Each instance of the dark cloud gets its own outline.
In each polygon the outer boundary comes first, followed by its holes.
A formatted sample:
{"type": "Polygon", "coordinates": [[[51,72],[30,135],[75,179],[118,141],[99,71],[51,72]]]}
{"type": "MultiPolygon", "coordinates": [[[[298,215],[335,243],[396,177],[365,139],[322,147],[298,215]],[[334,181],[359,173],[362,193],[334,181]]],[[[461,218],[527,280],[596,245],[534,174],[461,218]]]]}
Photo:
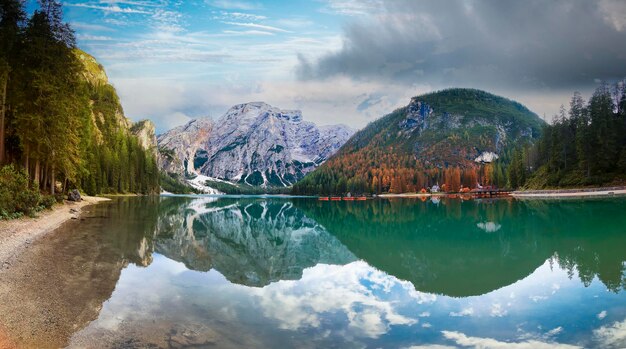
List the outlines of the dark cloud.
{"type": "Polygon", "coordinates": [[[490,89],[523,90],[542,88],[573,90],[590,86],[597,80],[608,80],[626,77],[626,0],[523,0],[475,0],[390,0],[382,3],[378,9],[346,25],[342,49],[311,62],[301,57],[297,71],[301,79],[315,79],[344,75],[357,79],[386,81],[398,83],[427,83],[433,86],[471,86],[490,89]]]}

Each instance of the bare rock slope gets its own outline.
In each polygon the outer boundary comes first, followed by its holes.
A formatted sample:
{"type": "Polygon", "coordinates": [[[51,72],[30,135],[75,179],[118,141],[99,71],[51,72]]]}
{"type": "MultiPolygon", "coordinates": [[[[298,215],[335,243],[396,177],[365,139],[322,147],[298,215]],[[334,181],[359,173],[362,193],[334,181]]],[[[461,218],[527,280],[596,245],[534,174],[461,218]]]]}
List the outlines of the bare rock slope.
{"type": "Polygon", "coordinates": [[[199,175],[227,181],[255,186],[287,187],[295,183],[316,168],[337,151],[355,132],[346,126],[340,125],[319,127],[312,122],[304,121],[301,112],[297,110],[282,110],[261,102],[254,102],[234,106],[217,120],[197,119],[158,136],[158,143],[162,170],[189,178],[199,175]]]}

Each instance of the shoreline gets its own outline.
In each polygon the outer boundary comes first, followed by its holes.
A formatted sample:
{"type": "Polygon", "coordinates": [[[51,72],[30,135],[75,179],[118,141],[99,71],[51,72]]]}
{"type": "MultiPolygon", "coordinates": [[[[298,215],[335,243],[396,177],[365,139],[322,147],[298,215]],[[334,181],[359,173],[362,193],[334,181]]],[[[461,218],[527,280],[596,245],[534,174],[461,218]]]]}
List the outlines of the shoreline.
{"type": "Polygon", "coordinates": [[[590,188],[568,189],[542,190],[514,191],[509,195],[516,198],[549,198],[572,197],[609,197],[626,195],[626,187],[600,187],[598,188],[590,188]]]}
{"type": "Polygon", "coordinates": [[[78,202],[65,201],[61,204],[55,205],[51,210],[47,210],[40,212],[37,218],[24,217],[14,220],[0,221],[0,269],[9,269],[14,259],[20,255],[22,251],[35,241],[52,232],[67,221],[79,218],[84,207],[111,200],[106,198],[84,196],[82,201],[78,202]]]}
{"type": "Polygon", "coordinates": [[[405,193],[395,194],[387,193],[385,194],[379,194],[375,197],[386,198],[394,198],[398,197],[403,198],[411,198],[430,197],[442,197],[447,195],[449,194],[443,193],[405,193]]]}

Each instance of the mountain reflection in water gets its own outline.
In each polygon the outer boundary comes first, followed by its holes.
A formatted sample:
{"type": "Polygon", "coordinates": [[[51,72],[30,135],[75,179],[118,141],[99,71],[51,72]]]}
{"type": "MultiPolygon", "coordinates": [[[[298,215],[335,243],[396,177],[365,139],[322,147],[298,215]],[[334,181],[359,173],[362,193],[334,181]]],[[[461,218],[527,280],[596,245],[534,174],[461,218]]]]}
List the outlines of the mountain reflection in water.
{"type": "MultiPolygon", "coordinates": [[[[322,202],[310,199],[145,197],[120,199],[90,208],[90,219],[68,225],[37,246],[28,264],[36,270],[55,260],[55,273],[38,281],[42,288],[52,285],[72,292],[49,292],[45,303],[37,302],[40,292],[24,293],[24,301],[44,307],[55,303],[74,321],[65,339],[71,347],[345,347],[406,347],[435,344],[448,346],[491,347],[513,343],[529,347],[622,347],[626,345],[626,279],[624,275],[626,256],[626,199],[545,201],[533,200],[462,201],[445,199],[424,202],[407,199],[358,202],[322,202]],[[95,261],[81,266],[76,261],[95,261]]],[[[34,307],[22,309],[26,318],[41,319],[40,311],[34,307]]],[[[49,347],[62,347],[63,339],[49,342],[49,347]]]]}
{"type": "Polygon", "coordinates": [[[198,271],[207,271],[214,268],[232,282],[248,286],[264,286],[279,280],[296,280],[302,277],[303,269],[320,264],[345,264],[356,260],[353,254],[334,237],[313,220],[307,217],[289,201],[273,201],[239,200],[206,198],[184,203],[177,200],[164,200],[161,204],[161,213],[158,220],[159,228],[153,239],[155,251],[173,260],[182,262],[190,269],[198,271]]]}
{"type": "Polygon", "coordinates": [[[525,201],[505,200],[479,201],[445,200],[440,204],[424,203],[408,200],[374,200],[356,204],[344,202],[327,205],[316,202],[298,202],[297,206],[336,236],[350,251],[373,266],[399,278],[409,281],[420,291],[459,297],[480,295],[511,284],[529,275],[547,260],[555,260],[571,274],[576,271],[584,284],[588,284],[597,276],[610,290],[617,292],[626,288],[626,281],[623,277],[626,252],[626,201],[580,200],[548,201],[531,200],[525,201]]]}
{"type": "Polygon", "coordinates": [[[536,200],[522,201],[505,200],[483,201],[446,200],[437,204],[407,200],[373,200],[365,202],[322,202],[304,199],[264,201],[253,199],[226,199],[206,198],[191,200],[168,198],[160,200],[156,230],[145,233],[154,251],[184,264],[191,270],[206,271],[214,268],[232,282],[248,286],[263,286],[275,281],[300,279],[303,269],[320,264],[345,264],[360,259],[389,274],[412,283],[418,291],[458,297],[481,295],[513,283],[529,275],[547,260],[555,261],[572,275],[576,271],[583,283],[588,284],[597,276],[613,293],[625,289],[626,281],[623,277],[626,247],[626,203],[598,200],[576,201],[570,200],[553,202],[536,200]]]}

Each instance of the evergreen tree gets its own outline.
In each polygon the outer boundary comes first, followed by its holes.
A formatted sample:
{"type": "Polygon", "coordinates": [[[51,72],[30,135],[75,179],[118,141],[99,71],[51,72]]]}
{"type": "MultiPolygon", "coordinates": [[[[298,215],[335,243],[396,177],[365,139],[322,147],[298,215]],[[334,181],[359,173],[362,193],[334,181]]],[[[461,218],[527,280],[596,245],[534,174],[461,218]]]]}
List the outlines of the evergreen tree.
{"type": "Polygon", "coordinates": [[[6,127],[9,122],[7,112],[8,107],[7,104],[8,86],[12,71],[12,67],[16,65],[16,47],[21,33],[23,21],[25,20],[25,15],[22,2],[18,0],[4,0],[0,2],[0,165],[4,163],[6,152],[5,148],[6,136],[6,127]]]}
{"type": "Polygon", "coordinates": [[[33,179],[43,188],[49,188],[53,194],[57,171],[61,171],[64,178],[75,181],[80,163],[79,140],[80,113],[85,113],[85,100],[82,100],[81,86],[79,73],[81,68],[73,52],[75,43],[73,31],[62,20],[61,3],[50,0],[41,0],[40,9],[36,10],[25,28],[23,44],[21,53],[25,63],[20,75],[21,93],[17,107],[20,111],[15,117],[15,129],[23,148],[24,163],[33,165],[27,167],[33,179]]]}
{"type": "Polygon", "coordinates": [[[571,100],[569,113],[562,109],[551,125],[546,127],[541,138],[526,154],[529,158],[526,167],[529,178],[521,178],[519,162],[521,151],[516,153],[509,169],[509,179],[512,186],[526,186],[534,188],[594,185],[601,185],[626,179],[626,99],[623,81],[610,88],[607,84],[600,85],[586,105],[579,93],[575,93],[571,100]]]}
{"type": "Polygon", "coordinates": [[[595,158],[591,165],[593,171],[597,174],[610,171],[612,167],[616,162],[618,151],[616,141],[617,141],[615,117],[613,113],[614,107],[612,98],[607,85],[604,85],[596,90],[589,103],[589,107],[591,118],[591,131],[592,137],[590,140],[595,152],[595,158]]]}
{"type": "Polygon", "coordinates": [[[64,190],[68,188],[82,188],[90,194],[117,192],[132,192],[151,193],[159,191],[159,174],[156,162],[156,154],[141,147],[136,137],[132,135],[115,91],[106,81],[90,81],[85,74],[89,64],[80,60],[86,55],[76,49],[74,34],[70,26],[63,22],[61,2],[54,0],[40,0],[31,17],[25,20],[20,1],[5,0],[0,3],[0,121],[0,162],[20,162],[31,180],[43,190],[55,193],[57,183],[61,181],[64,190]]]}

